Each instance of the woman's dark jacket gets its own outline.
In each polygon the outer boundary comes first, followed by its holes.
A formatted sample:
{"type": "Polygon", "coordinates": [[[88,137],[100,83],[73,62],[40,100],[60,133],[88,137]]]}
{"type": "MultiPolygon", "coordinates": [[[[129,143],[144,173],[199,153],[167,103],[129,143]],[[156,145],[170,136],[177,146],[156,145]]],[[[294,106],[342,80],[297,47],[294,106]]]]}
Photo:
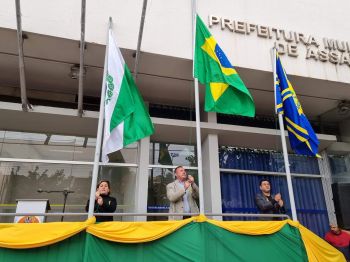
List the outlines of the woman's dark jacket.
{"type": "MultiPolygon", "coordinates": [[[[100,204],[99,206],[96,200],[95,201],[94,209],[94,213],[112,213],[116,210],[117,206],[117,203],[116,198],[109,196],[105,195],[101,195],[102,199],[103,199],[103,203],[100,207],[100,204]]],[[[96,222],[100,222],[113,221],[113,216],[96,216],[96,222]]],[[[89,207],[89,201],[88,199],[86,207],[86,211],[88,211],[89,207]]]]}

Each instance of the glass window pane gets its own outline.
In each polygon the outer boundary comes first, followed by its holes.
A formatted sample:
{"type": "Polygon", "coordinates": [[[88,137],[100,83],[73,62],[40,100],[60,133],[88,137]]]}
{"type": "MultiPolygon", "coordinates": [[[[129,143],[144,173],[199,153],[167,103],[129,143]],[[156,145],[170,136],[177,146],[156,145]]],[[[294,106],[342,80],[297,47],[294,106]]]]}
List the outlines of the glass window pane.
{"type": "MultiPolygon", "coordinates": [[[[152,168],[149,170],[148,191],[148,200],[147,207],[148,213],[168,213],[169,207],[169,201],[166,194],[166,185],[176,180],[172,169],[160,168],[152,168]]],[[[198,186],[198,174],[197,170],[186,170],[188,175],[193,175],[195,182],[198,186]]],[[[158,217],[148,217],[148,221],[161,220],[168,220],[168,216],[162,216],[158,217]]]]}
{"type": "MultiPolygon", "coordinates": [[[[50,160],[84,161],[89,162],[93,162],[95,153],[96,138],[57,135],[53,134],[42,134],[19,132],[5,131],[1,131],[0,135],[0,157],[5,158],[41,159],[50,160]],[[4,134],[4,139],[1,139],[1,134],[4,134]]],[[[122,149],[109,155],[111,163],[137,163],[138,143],[133,143],[122,149]]]]}
{"type": "Polygon", "coordinates": [[[349,204],[350,194],[350,154],[345,154],[341,155],[329,155],[329,160],[331,171],[331,181],[330,181],[332,189],[334,206],[335,208],[335,213],[337,220],[338,226],[345,228],[349,228],[350,226],[349,204]]]}
{"type": "Polygon", "coordinates": [[[150,163],[158,165],[170,165],[177,166],[181,165],[186,166],[193,166],[193,167],[197,166],[196,147],[193,145],[182,145],[176,144],[162,143],[152,142],[150,148],[150,163]]]}
{"type": "MultiPolygon", "coordinates": [[[[43,191],[62,190],[68,189],[75,192],[68,195],[66,208],[66,212],[85,212],[85,205],[90,193],[92,170],[92,166],[86,165],[73,165],[57,164],[35,163],[0,162],[0,198],[1,212],[15,212],[16,208],[16,199],[49,199],[51,207],[51,212],[62,212],[64,196],[63,192],[41,193],[37,193],[38,189],[42,189],[43,191]]],[[[64,221],[82,221],[86,219],[86,216],[65,217],[64,221]]],[[[1,222],[13,222],[13,217],[0,217],[1,222]]],[[[48,217],[47,221],[59,221],[61,217],[48,217]]]]}
{"type": "Polygon", "coordinates": [[[332,183],[350,183],[350,154],[346,154],[348,155],[330,155],[329,158],[330,168],[331,166],[332,183]]]}
{"type": "Polygon", "coordinates": [[[118,151],[115,152],[108,155],[109,157],[109,162],[112,163],[137,163],[138,148],[138,144],[139,143],[135,142],[118,151]]]}
{"type": "Polygon", "coordinates": [[[5,131],[1,131],[0,129],[0,157],[1,155],[3,144],[4,139],[5,135],[5,131]]]}
{"type": "Polygon", "coordinates": [[[95,146],[84,145],[85,138],[72,136],[51,135],[17,132],[6,131],[4,141],[1,148],[0,156],[4,158],[15,158],[34,159],[57,160],[80,161],[93,161],[95,146]]]}
{"type": "Polygon", "coordinates": [[[96,138],[88,138],[87,143],[86,145],[90,147],[94,147],[95,149],[96,143],[96,138]]]}
{"type": "Polygon", "coordinates": [[[29,144],[38,144],[40,145],[44,143],[47,137],[47,135],[43,134],[33,133],[17,132],[9,131],[5,131],[4,143],[10,143],[29,144]]]}
{"type": "Polygon", "coordinates": [[[0,129],[0,142],[3,142],[5,135],[5,131],[1,131],[0,129]]]}
{"type": "MultiPolygon", "coordinates": [[[[75,146],[77,138],[74,136],[69,136],[55,135],[51,135],[48,142],[49,145],[53,145],[70,146],[75,146]]],[[[82,144],[82,142],[80,146],[84,145],[82,144]]]]}
{"type": "MultiPolygon", "coordinates": [[[[137,168],[121,167],[114,167],[102,166],[100,169],[99,180],[106,180],[110,181],[111,189],[111,195],[117,199],[117,212],[122,213],[120,212],[128,213],[132,212],[136,212],[135,208],[136,190],[136,180],[137,168]]],[[[126,217],[115,217],[114,220],[129,220],[132,218],[126,217]]]]}

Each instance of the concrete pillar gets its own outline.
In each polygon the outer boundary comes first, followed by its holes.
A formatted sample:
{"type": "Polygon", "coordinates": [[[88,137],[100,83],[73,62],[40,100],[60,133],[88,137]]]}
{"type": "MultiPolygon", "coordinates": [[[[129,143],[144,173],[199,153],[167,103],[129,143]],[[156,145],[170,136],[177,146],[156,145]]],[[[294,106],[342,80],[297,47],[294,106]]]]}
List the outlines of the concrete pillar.
{"type": "Polygon", "coordinates": [[[320,173],[322,177],[322,183],[325,200],[330,224],[337,224],[337,220],[335,214],[335,209],[333,201],[333,196],[331,184],[332,184],[331,172],[330,165],[328,160],[328,156],[325,150],[321,154],[322,158],[318,159],[320,169],[320,173]]]}
{"type": "Polygon", "coordinates": [[[340,135],[342,143],[343,142],[350,142],[350,120],[343,120],[339,125],[340,131],[340,135]]]}
{"type": "Polygon", "coordinates": [[[215,123],[217,123],[217,113],[215,112],[208,112],[202,111],[202,118],[204,122],[215,123]]]}
{"type": "MultiPolygon", "coordinates": [[[[138,160],[139,165],[137,171],[136,183],[135,192],[135,211],[138,213],[147,213],[148,186],[148,175],[149,157],[150,137],[147,137],[139,141],[138,160]]],[[[146,221],[148,217],[135,217],[134,221],[146,221]]]]}
{"type": "MultiPolygon", "coordinates": [[[[205,205],[204,208],[205,212],[216,213],[222,213],[221,191],[220,178],[219,162],[218,147],[218,134],[209,134],[205,139],[202,146],[203,169],[204,195],[204,201],[205,205]]],[[[213,219],[222,220],[222,217],[215,217],[213,219]]]]}

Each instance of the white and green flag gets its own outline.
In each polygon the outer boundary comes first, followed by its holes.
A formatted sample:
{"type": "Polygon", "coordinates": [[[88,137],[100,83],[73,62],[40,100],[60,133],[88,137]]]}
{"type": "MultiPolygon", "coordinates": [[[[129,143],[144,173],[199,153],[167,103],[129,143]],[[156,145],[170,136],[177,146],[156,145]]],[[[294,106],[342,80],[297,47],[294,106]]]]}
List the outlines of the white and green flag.
{"type": "Polygon", "coordinates": [[[107,73],[106,78],[105,109],[105,115],[104,136],[102,152],[102,162],[108,162],[108,154],[117,151],[130,144],[145,137],[150,136],[155,131],[149,115],[142,98],[136,86],[129,70],[115,41],[111,30],[109,30],[108,53],[107,73]]]}

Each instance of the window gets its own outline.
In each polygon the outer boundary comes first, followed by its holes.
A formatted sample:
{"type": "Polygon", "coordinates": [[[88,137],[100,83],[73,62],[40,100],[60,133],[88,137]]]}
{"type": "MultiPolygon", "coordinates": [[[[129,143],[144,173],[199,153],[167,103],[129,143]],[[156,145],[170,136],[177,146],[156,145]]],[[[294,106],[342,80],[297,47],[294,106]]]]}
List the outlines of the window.
{"type": "MultiPolygon", "coordinates": [[[[222,209],[223,213],[257,213],[258,211],[255,204],[254,197],[260,191],[259,184],[260,179],[267,178],[271,182],[271,193],[281,193],[286,209],[287,213],[291,218],[290,203],[284,165],[283,156],[281,153],[277,152],[262,150],[227,147],[219,147],[219,162],[221,170],[220,177],[221,181],[222,209]]],[[[322,237],[328,228],[328,215],[321,180],[320,172],[317,158],[297,155],[289,155],[290,166],[292,177],[293,187],[298,219],[306,226],[322,237]]],[[[226,220],[236,219],[227,217],[226,220]]]]}
{"type": "MultiPolygon", "coordinates": [[[[198,184],[197,166],[196,147],[192,145],[186,145],[152,142],[150,146],[150,163],[148,185],[148,198],[147,209],[149,213],[168,213],[169,205],[169,201],[166,195],[166,185],[174,181],[174,175],[173,171],[175,167],[181,165],[187,168],[187,174],[192,175],[195,179],[196,183],[198,184]],[[170,167],[165,168],[165,165],[170,167]]],[[[148,217],[148,220],[168,220],[167,215],[162,217],[148,217]]]]}
{"type": "MultiPolygon", "coordinates": [[[[51,212],[62,212],[64,199],[63,192],[54,192],[48,193],[44,191],[52,191],[69,190],[75,192],[68,195],[65,212],[76,213],[86,212],[85,207],[90,195],[93,165],[96,143],[96,138],[73,136],[6,131],[0,131],[0,212],[16,212],[16,199],[49,199],[51,207],[51,212]],[[42,189],[43,193],[37,193],[38,189],[42,189]]],[[[110,154],[110,165],[100,165],[99,174],[99,179],[108,179],[111,183],[112,195],[116,197],[118,202],[118,212],[135,212],[135,191],[137,164],[138,143],[133,143],[117,152],[110,154]]],[[[87,216],[65,216],[64,221],[80,221],[85,220],[87,216]]],[[[12,222],[14,217],[0,217],[0,222],[12,222]]],[[[59,221],[61,217],[49,216],[46,221],[59,221]]],[[[114,219],[127,220],[130,218],[120,217],[114,219]]]]}

